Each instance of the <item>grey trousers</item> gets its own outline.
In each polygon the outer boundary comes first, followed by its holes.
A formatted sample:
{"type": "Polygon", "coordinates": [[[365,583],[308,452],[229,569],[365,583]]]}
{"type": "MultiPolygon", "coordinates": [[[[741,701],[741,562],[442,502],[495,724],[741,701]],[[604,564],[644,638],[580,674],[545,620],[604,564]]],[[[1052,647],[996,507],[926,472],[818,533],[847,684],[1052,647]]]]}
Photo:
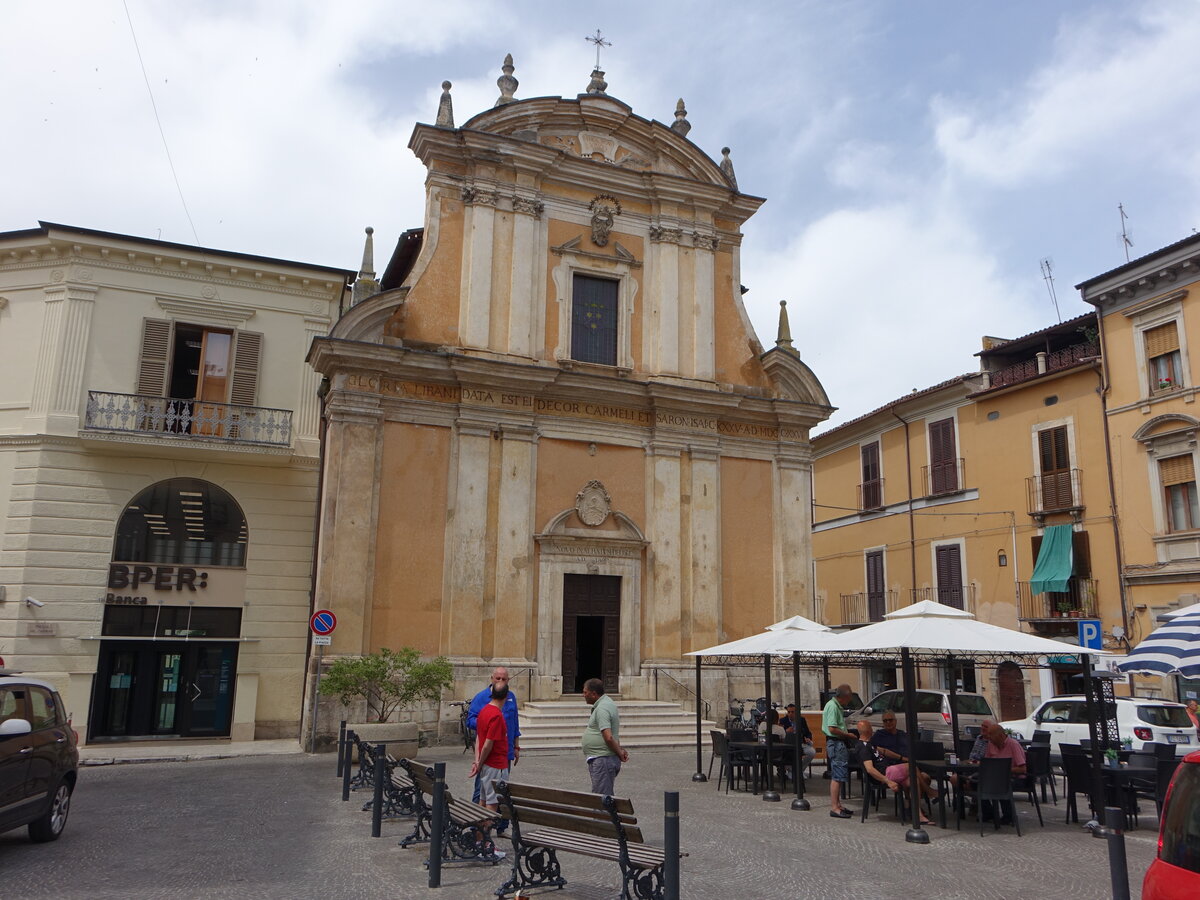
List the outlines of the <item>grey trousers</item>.
{"type": "Polygon", "coordinates": [[[587,762],[591,779],[591,793],[613,796],[615,779],[619,773],[622,765],[620,759],[614,755],[594,757],[587,762]]]}

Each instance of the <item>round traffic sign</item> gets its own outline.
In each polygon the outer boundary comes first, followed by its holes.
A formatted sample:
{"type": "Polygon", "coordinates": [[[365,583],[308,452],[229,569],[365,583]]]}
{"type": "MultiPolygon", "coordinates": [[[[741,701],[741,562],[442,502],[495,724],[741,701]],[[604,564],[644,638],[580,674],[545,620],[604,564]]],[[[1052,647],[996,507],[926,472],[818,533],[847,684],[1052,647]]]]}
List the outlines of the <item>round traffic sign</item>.
{"type": "Polygon", "coordinates": [[[328,635],[334,631],[337,622],[336,617],[332,611],[328,610],[318,610],[312,616],[310,620],[310,628],[315,634],[322,635],[328,635]]]}

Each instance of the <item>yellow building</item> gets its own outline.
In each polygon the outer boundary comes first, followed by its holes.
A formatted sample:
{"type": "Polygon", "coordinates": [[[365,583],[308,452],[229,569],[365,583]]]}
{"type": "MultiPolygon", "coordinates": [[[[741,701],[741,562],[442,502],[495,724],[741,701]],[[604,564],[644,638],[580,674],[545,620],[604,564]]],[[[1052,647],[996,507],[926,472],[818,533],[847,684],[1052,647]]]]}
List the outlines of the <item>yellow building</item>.
{"type": "Polygon", "coordinates": [[[325,465],[316,601],[340,617],[330,652],[348,655],[405,644],[452,658],[459,696],[475,690],[494,664],[508,664],[524,700],[578,693],[583,678],[600,675],[625,698],[652,698],[657,672],[688,678],[685,651],[756,632],[811,598],[809,429],[831,412],[824,389],[785,339],[764,353],[741,304],[740,226],[764,201],[739,191],[727,150],[719,164],[685,137],[690,126],[681,103],[671,127],[636,115],[595,74],[586,94],[515,101],[503,77],[498,105],[455,128],[446,89],[436,125],[416,125],[409,145],[428,169],[425,225],[403,237],[378,286],[356,286],[356,304],[310,352],[310,364],[327,379],[325,465]]]}
{"type": "MultiPolygon", "coordinates": [[[[1200,346],[1200,296],[1191,296],[1200,266],[1200,236],[1193,236],[1077,285],[1086,301],[1097,307],[1104,350],[1105,416],[1111,448],[1121,529],[1122,574],[1131,614],[1131,637],[1135,643],[1158,625],[1158,614],[1200,601],[1200,509],[1196,488],[1199,379],[1190,358],[1189,346],[1200,346]]],[[[1181,694],[1195,696],[1200,684],[1180,684],[1181,694]]]]}
{"type": "MultiPolygon", "coordinates": [[[[1075,641],[1081,619],[1100,618],[1106,644],[1115,646],[1128,623],[1119,580],[1099,388],[1100,370],[1095,316],[1089,314],[1011,341],[985,337],[979,373],[964,375],[905,397],[814,438],[814,536],[818,613],[830,625],[858,625],[877,620],[896,607],[928,598],[967,609],[983,621],[1075,641]],[[1067,525],[1073,565],[1065,591],[1037,593],[1030,586],[1047,527],[1067,525]]],[[[1075,687],[1080,670],[1066,653],[1048,669],[1023,669],[1011,663],[978,672],[968,665],[957,672],[962,689],[984,692],[1002,718],[1023,717],[1037,700],[1075,687]]],[[[863,697],[897,683],[895,667],[877,666],[840,675],[860,686],[863,697]]],[[[949,673],[920,673],[925,687],[946,688],[949,673]]]]}

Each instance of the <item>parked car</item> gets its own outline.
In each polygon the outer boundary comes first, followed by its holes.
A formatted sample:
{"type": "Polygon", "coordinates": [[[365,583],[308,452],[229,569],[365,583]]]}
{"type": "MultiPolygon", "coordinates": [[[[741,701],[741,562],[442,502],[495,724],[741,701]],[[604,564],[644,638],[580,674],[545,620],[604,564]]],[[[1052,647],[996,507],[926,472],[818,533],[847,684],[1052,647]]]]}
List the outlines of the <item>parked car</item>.
{"type": "MultiPolygon", "coordinates": [[[[821,696],[822,708],[816,710],[806,709],[799,713],[805,719],[813,736],[813,744],[817,759],[825,759],[825,746],[826,740],[822,728],[824,704],[835,695],[831,691],[822,691],[821,696]]],[[[842,707],[848,725],[862,707],[862,700],[856,692],[852,692],[849,704],[842,707]]]]}
{"type": "Polygon", "coordinates": [[[36,842],[55,841],[64,830],[78,771],[78,739],[59,695],[50,684],[0,669],[0,832],[27,825],[30,838],[36,842]]]}
{"type": "MultiPolygon", "coordinates": [[[[1146,743],[1168,743],[1176,746],[1176,755],[1182,756],[1198,748],[1198,734],[1182,704],[1157,699],[1117,697],[1115,701],[1119,738],[1131,741],[1133,750],[1142,749],[1146,743]]],[[[1090,738],[1085,698],[1080,695],[1051,698],[1040,705],[1029,718],[1002,722],[1002,726],[1011,731],[1015,737],[1031,739],[1035,730],[1050,731],[1051,757],[1060,757],[1059,744],[1076,744],[1090,738]]]]}
{"type": "MultiPolygon", "coordinates": [[[[946,691],[919,689],[916,693],[919,730],[931,732],[931,740],[940,742],[948,748],[953,747],[950,693],[946,691]]],[[[992,709],[984,696],[976,693],[956,692],[956,705],[960,738],[977,736],[984,719],[996,719],[992,709]]],[[[882,727],[883,712],[895,712],[901,729],[905,729],[906,708],[903,690],[896,689],[883,692],[875,696],[855,715],[855,719],[867,719],[877,731],[882,727]]]]}
{"type": "Polygon", "coordinates": [[[1177,768],[1167,792],[1161,819],[1157,855],[1145,875],[1142,890],[1142,900],[1190,900],[1200,895],[1200,752],[1192,752],[1186,756],[1177,768]]]}

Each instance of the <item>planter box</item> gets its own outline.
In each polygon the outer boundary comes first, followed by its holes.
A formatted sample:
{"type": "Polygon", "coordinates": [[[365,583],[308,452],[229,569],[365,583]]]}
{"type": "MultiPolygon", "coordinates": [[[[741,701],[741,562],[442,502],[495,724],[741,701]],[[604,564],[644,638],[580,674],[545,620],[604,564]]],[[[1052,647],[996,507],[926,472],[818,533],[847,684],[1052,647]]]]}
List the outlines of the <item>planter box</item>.
{"type": "MultiPolygon", "coordinates": [[[[375,723],[347,724],[347,730],[355,732],[360,739],[372,743],[387,742],[387,753],[397,759],[407,758],[412,759],[417,757],[419,746],[419,725],[413,721],[404,723],[375,723]]],[[[353,761],[357,763],[357,747],[355,747],[352,756],[353,761]]]]}

